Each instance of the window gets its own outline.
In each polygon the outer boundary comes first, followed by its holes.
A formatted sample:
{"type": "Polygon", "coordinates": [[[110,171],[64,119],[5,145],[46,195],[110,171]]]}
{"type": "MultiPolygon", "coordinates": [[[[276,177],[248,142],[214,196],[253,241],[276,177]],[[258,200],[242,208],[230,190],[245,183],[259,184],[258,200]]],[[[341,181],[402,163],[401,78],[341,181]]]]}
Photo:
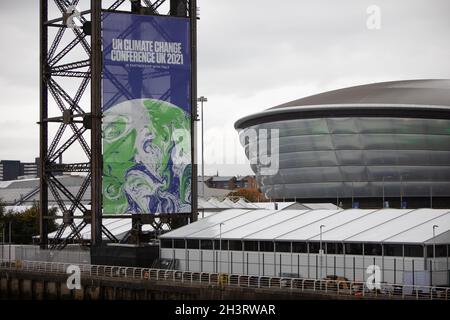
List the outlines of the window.
{"type": "Polygon", "coordinates": [[[384,255],[387,256],[403,256],[403,252],[402,245],[400,244],[388,244],[384,245],[384,255]]]}
{"type": "Polygon", "coordinates": [[[273,252],[274,250],[274,243],[271,241],[260,241],[260,251],[269,252],[273,252]]]}
{"type": "Polygon", "coordinates": [[[345,244],[345,254],[354,255],[361,255],[362,253],[362,244],[360,243],[349,243],[345,244]]]}
{"type": "Polygon", "coordinates": [[[235,251],[242,251],[242,242],[238,240],[231,240],[233,241],[229,241],[229,249],[235,251]]]}
{"type": "Polygon", "coordinates": [[[199,249],[199,240],[187,240],[187,248],[190,249],[199,249]]]}
{"type": "Polygon", "coordinates": [[[324,250],[326,245],[326,253],[329,254],[343,254],[344,252],[344,248],[342,244],[342,243],[335,242],[325,243],[324,250]]]}
{"type": "Polygon", "coordinates": [[[185,249],[185,240],[183,239],[175,239],[174,242],[174,248],[181,249],[185,249]]]}
{"type": "Polygon", "coordinates": [[[436,257],[447,257],[447,250],[446,245],[436,245],[436,257]]]}
{"type": "Polygon", "coordinates": [[[244,244],[244,250],[247,251],[258,251],[258,242],[256,241],[245,241],[244,244]]]}
{"type": "Polygon", "coordinates": [[[292,245],[292,251],[295,253],[307,253],[307,243],[305,242],[293,242],[292,245]]]}
{"type": "MultiPolygon", "coordinates": [[[[343,252],[343,245],[340,243],[326,243],[326,253],[329,254],[342,254],[343,252]]],[[[324,248],[325,250],[325,245],[324,248]]]]}
{"type": "MultiPolygon", "coordinates": [[[[447,250],[446,245],[435,245],[436,252],[435,253],[435,257],[446,257],[447,255],[447,250]]],[[[434,245],[427,245],[427,257],[432,258],[434,257],[433,250],[434,245]]]]}
{"type": "Polygon", "coordinates": [[[276,252],[291,252],[291,243],[289,242],[276,242],[276,252]]]}
{"type": "Polygon", "coordinates": [[[220,240],[215,240],[214,242],[215,250],[228,250],[228,241],[222,239],[222,243],[220,247],[220,240]]]}
{"type": "Polygon", "coordinates": [[[434,256],[433,249],[433,245],[427,245],[426,248],[426,256],[429,257],[429,258],[434,256]]]}
{"type": "Polygon", "coordinates": [[[201,240],[201,249],[206,250],[212,250],[213,248],[213,244],[212,240],[201,240]]]}
{"type": "Polygon", "coordinates": [[[309,252],[312,253],[319,253],[320,247],[320,243],[318,242],[313,242],[309,243],[309,252]]]}
{"type": "Polygon", "coordinates": [[[382,250],[382,246],[381,244],[371,243],[365,243],[364,246],[364,253],[365,255],[380,256],[383,254],[382,250]]]}
{"type": "Polygon", "coordinates": [[[172,239],[162,239],[161,242],[161,248],[172,248],[172,239]]]}
{"type": "Polygon", "coordinates": [[[404,255],[407,257],[424,257],[423,246],[419,245],[404,245],[404,255]]]}

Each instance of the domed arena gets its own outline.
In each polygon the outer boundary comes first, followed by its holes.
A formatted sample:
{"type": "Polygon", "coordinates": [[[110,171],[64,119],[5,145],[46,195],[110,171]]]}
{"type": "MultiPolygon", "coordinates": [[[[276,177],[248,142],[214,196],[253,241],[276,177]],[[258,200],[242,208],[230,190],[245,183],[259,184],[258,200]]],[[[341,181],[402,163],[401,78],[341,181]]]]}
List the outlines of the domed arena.
{"type": "Polygon", "coordinates": [[[332,202],[347,207],[401,207],[405,208],[448,207],[450,199],[450,80],[408,80],[364,85],[326,92],[286,103],[238,120],[235,125],[257,178],[260,189],[269,199],[284,200],[300,200],[304,202],[332,202]],[[250,138],[249,130],[278,129],[279,145],[277,153],[270,156],[278,158],[278,171],[274,174],[264,174],[249,150],[257,140],[250,138]]]}

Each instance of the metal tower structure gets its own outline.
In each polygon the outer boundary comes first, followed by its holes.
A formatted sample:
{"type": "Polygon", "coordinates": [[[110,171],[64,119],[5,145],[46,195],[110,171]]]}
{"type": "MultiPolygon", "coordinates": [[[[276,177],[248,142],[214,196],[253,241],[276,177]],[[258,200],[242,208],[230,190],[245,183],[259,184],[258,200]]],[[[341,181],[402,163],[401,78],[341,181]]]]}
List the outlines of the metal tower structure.
{"type": "MultiPolygon", "coordinates": [[[[81,239],[80,231],[87,225],[91,224],[91,246],[99,246],[102,242],[102,234],[112,241],[118,241],[102,224],[102,148],[101,139],[102,117],[102,74],[101,13],[105,11],[112,12],[130,12],[140,14],[181,16],[191,18],[192,74],[192,89],[191,93],[193,116],[194,120],[196,112],[196,27],[197,13],[196,0],[40,0],[40,185],[40,248],[62,249],[72,240],[81,239]],[[63,214],[63,222],[58,230],[54,242],[49,245],[48,235],[49,205],[49,191],[63,214]],[[80,189],[65,185],[57,178],[60,173],[79,173],[86,175],[80,189]],[[81,162],[64,164],[56,162],[65,154],[73,155],[83,155],[85,160],[81,162]],[[61,237],[68,227],[72,233],[62,241],[61,237]],[[87,196],[90,188],[90,203],[83,203],[82,198],[87,196]]],[[[139,230],[142,224],[151,224],[158,229],[172,217],[166,216],[134,215],[136,216],[109,216],[104,218],[128,218],[133,220],[133,229],[139,230]]],[[[192,212],[196,213],[197,203],[197,174],[195,148],[193,148],[192,212]]],[[[191,122],[193,146],[196,141],[196,126],[191,122]]],[[[196,214],[190,218],[196,221],[196,214]]]]}

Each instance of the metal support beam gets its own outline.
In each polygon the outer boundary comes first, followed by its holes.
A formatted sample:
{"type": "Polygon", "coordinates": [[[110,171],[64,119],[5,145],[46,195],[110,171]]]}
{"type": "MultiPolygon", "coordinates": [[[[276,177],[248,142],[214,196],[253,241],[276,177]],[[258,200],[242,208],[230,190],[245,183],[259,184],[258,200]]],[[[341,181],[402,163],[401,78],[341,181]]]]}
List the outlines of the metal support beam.
{"type": "MultiPolygon", "coordinates": [[[[198,186],[197,179],[198,181],[197,154],[197,126],[195,121],[197,113],[197,36],[197,0],[189,0],[189,14],[191,22],[191,69],[192,67],[191,76],[191,110],[192,108],[191,117],[191,133],[192,145],[191,149],[192,155],[192,181],[191,185],[192,191],[192,212],[191,221],[198,221],[198,186]]],[[[180,2],[180,0],[172,0],[171,7],[174,2],[180,2]]],[[[174,3],[173,7],[179,9],[180,5],[175,5],[174,3]]],[[[180,13],[178,10],[176,14],[180,13]]]]}
{"type": "Polygon", "coordinates": [[[40,194],[39,217],[40,241],[40,245],[42,249],[47,249],[48,245],[48,221],[43,217],[48,216],[48,185],[46,179],[46,175],[48,140],[48,123],[44,120],[48,118],[48,101],[47,78],[48,60],[47,62],[48,40],[48,27],[44,24],[48,19],[48,0],[41,0],[40,3],[40,170],[40,194]]]}
{"type": "Polygon", "coordinates": [[[102,0],[91,0],[92,39],[91,44],[91,107],[92,120],[91,139],[91,150],[92,154],[91,161],[91,168],[92,172],[91,183],[91,246],[100,246],[102,242],[102,156],[101,139],[102,119],[101,100],[102,63],[101,40],[101,20],[102,0]]]}
{"type": "MultiPolygon", "coordinates": [[[[87,224],[91,224],[91,245],[101,246],[103,234],[113,241],[118,241],[102,224],[102,168],[103,164],[101,139],[102,123],[102,71],[101,23],[102,5],[109,12],[118,10],[129,11],[130,0],[40,0],[40,6],[40,172],[40,235],[42,249],[49,248],[47,223],[53,218],[49,216],[49,191],[54,196],[51,205],[57,205],[63,214],[63,223],[51,248],[62,249],[73,239],[80,238],[80,232],[87,224]],[[55,174],[69,172],[83,172],[87,175],[80,189],[76,191],[64,185],[55,174]],[[84,152],[85,160],[78,163],[65,164],[56,162],[77,143],[84,152]],[[79,19],[84,27],[70,28],[65,20],[72,13],[67,9],[74,5],[82,13],[79,19]],[[62,237],[65,230],[73,231],[63,242],[62,237]],[[90,186],[91,199],[83,198],[90,186]],[[83,216],[74,216],[75,210],[83,212],[83,216]],[[90,103],[86,101],[86,94],[90,94],[90,103]],[[85,137],[90,134],[90,145],[85,137]],[[76,224],[72,221],[84,220],[76,224]],[[56,132],[49,137],[49,132],[56,132]],[[73,132],[68,133],[66,128],[73,132]]],[[[197,79],[196,68],[197,59],[196,52],[196,0],[135,0],[131,12],[139,14],[162,14],[157,11],[165,10],[163,4],[170,4],[170,15],[191,18],[192,56],[192,85],[191,98],[193,111],[191,115],[195,118],[197,93],[196,84],[197,79]]],[[[192,176],[192,220],[196,220],[197,204],[197,184],[196,147],[192,146],[193,169],[192,176]]],[[[125,86],[106,70],[104,75],[123,92],[129,92],[131,87],[125,86]]],[[[169,223],[170,219],[158,215],[151,224],[158,228],[169,223]]],[[[167,72],[149,73],[140,75],[143,79],[167,76],[167,72]]],[[[192,143],[196,144],[196,127],[192,122],[192,143]]],[[[113,96],[105,105],[114,104],[121,96],[113,96]]],[[[135,31],[134,27],[124,31],[123,38],[135,31]]],[[[153,26],[167,39],[167,35],[158,25],[153,26]]],[[[161,100],[167,99],[170,95],[170,90],[162,95],[161,100]]],[[[107,216],[104,218],[131,218],[126,216],[107,216]]],[[[106,53],[112,48],[104,48],[106,53]]]]}

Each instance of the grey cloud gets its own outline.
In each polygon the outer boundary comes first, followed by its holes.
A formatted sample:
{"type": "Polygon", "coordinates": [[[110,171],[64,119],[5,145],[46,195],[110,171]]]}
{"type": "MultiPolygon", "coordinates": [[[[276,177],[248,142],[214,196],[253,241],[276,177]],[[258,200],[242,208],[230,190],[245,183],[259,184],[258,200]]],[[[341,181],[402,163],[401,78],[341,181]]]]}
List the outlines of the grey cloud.
{"type": "Polygon", "coordinates": [[[391,69],[398,70],[397,77],[437,77],[450,69],[450,63],[448,59],[441,61],[441,66],[430,62],[430,52],[439,57],[450,52],[450,44],[446,40],[450,29],[449,20],[446,15],[450,10],[449,1],[419,1],[375,1],[382,9],[382,29],[378,31],[371,31],[366,28],[366,8],[373,1],[283,1],[275,7],[270,1],[247,1],[241,5],[241,1],[228,1],[224,4],[219,5],[213,2],[201,2],[202,18],[200,23],[199,48],[200,86],[215,93],[240,92],[246,95],[275,86],[282,86],[300,80],[314,81],[326,79],[331,83],[343,77],[353,76],[364,73],[378,78],[391,69]],[[208,81],[212,78],[218,79],[219,83],[208,81]],[[213,46],[210,39],[214,39],[218,45],[213,46]],[[227,19],[232,21],[227,25],[227,19]]]}
{"type": "MultiPolygon", "coordinates": [[[[234,131],[232,125],[237,118],[302,96],[342,87],[380,81],[425,78],[450,78],[450,42],[448,38],[450,31],[450,0],[284,0],[280,1],[266,0],[198,0],[202,17],[199,23],[199,94],[207,96],[210,100],[205,107],[206,129],[221,128],[225,125],[229,132],[234,131]],[[373,3],[382,9],[382,29],[374,31],[366,29],[366,8],[373,3]]],[[[39,24],[38,0],[28,1],[0,1],[0,38],[2,42],[0,53],[0,87],[2,115],[0,135],[0,158],[12,158],[33,159],[37,151],[38,81],[39,24]],[[19,134],[22,148],[7,142],[19,134]]],[[[209,166],[208,170],[214,173],[220,166],[209,166]]],[[[228,165],[227,172],[232,173],[233,167],[228,165]]],[[[57,14],[57,9],[51,8],[51,14],[57,14]]],[[[235,166],[237,171],[242,172],[242,167],[235,166]]],[[[76,151],[70,157],[76,160],[76,151]]]]}

